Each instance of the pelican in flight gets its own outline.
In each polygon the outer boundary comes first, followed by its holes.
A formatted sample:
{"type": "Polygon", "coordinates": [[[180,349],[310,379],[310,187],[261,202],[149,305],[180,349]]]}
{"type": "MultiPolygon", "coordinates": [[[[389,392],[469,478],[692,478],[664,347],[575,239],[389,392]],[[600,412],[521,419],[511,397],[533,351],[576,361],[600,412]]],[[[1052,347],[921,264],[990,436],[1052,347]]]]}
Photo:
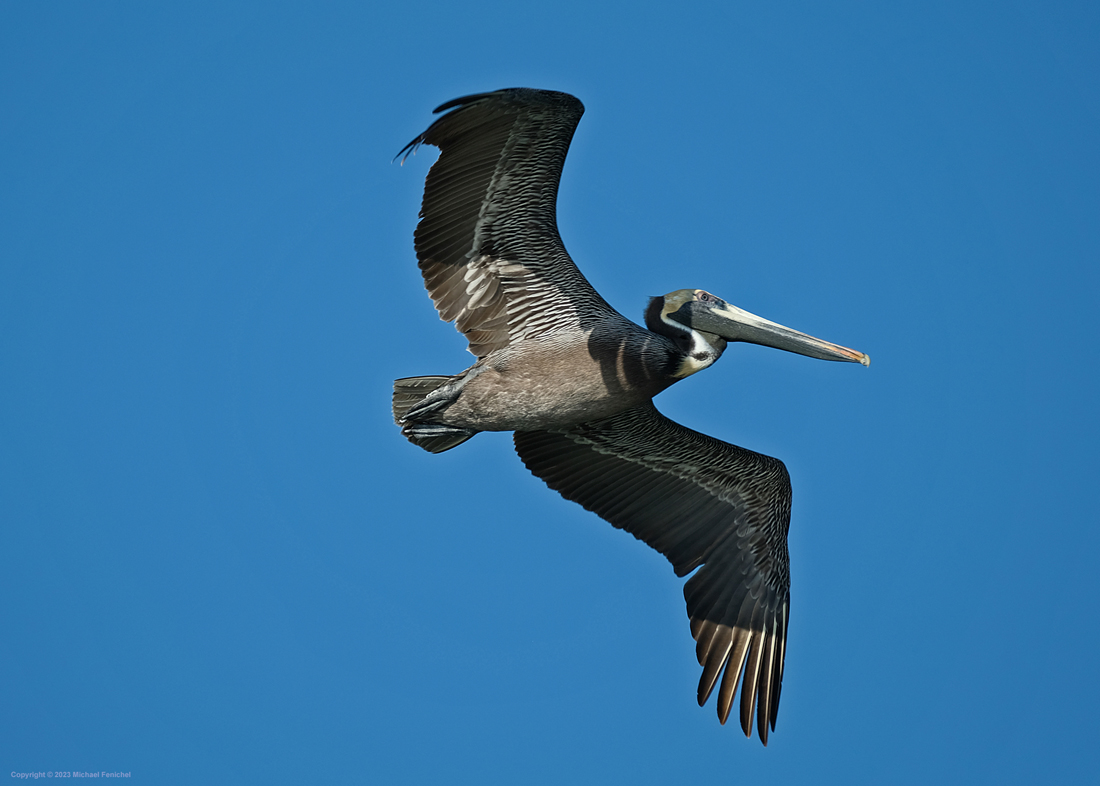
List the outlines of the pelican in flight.
{"type": "Polygon", "coordinates": [[[423,144],[439,147],[441,154],[428,173],[414,246],[426,286],[440,315],[464,334],[477,361],[459,375],[400,378],[394,385],[393,414],[405,437],[433,454],[454,448],[481,431],[513,431],[515,449],[527,468],[554,490],[662,553],[680,578],[695,571],[683,588],[701,672],[697,698],[701,707],[717,685],[717,716],[725,724],[741,683],[740,724],[751,738],[754,713],[761,743],[774,730],[782,681],[790,596],[788,540],[792,490],[784,463],[686,428],[659,414],[651,399],[672,384],[714,364],[730,342],[750,342],[821,359],[869,364],[868,355],[797,332],[742,310],[701,289],[680,289],[648,302],[644,329],[621,315],[596,292],[567,254],[556,225],[556,197],[566,154],[584,106],[566,93],[529,89],[508,89],[453,99],[434,111],[448,111],[397,155],[407,155],[423,144]]]}

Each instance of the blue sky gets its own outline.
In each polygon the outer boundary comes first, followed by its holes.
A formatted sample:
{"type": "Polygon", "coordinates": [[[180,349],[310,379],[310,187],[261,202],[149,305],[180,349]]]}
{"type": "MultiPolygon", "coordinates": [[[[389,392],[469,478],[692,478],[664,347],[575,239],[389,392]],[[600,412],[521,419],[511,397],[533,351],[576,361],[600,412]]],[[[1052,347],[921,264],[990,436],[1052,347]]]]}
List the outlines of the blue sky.
{"type": "Polygon", "coordinates": [[[0,615],[5,643],[0,695],[0,770],[131,770],[135,782],[665,783],[675,781],[896,784],[1082,782],[1100,770],[1096,508],[1100,187],[1100,11],[1088,3],[432,4],[4,4],[0,14],[0,615]],[[472,361],[459,334],[437,319],[416,268],[411,241],[431,149],[397,166],[391,157],[431,121],[430,109],[453,97],[513,85],[573,92],[587,104],[563,177],[558,217],[565,244],[591,282],[623,313],[638,320],[648,295],[701,286],[754,313],[871,354],[869,370],[744,345],[656,400],[663,413],[700,431],[785,460],[793,478],[792,611],[782,706],[767,750],[694,703],[698,674],[679,581],[660,555],[548,490],[513,456],[508,435],[487,434],[438,457],[407,444],[389,418],[393,378],[460,371],[472,361]]]}

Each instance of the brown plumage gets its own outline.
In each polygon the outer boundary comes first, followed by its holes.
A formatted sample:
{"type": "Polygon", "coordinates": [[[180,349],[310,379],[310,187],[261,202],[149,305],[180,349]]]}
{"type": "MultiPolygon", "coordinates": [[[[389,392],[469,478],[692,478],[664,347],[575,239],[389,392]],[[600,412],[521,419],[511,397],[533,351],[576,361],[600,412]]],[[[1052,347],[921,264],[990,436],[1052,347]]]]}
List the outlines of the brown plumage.
{"type": "Polygon", "coordinates": [[[750,341],[824,359],[869,363],[865,355],[779,326],[743,311],[702,290],[678,290],[650,302],[644,329],[622,316],[601,298],[567,255],[556,226],[556,197],[564,159],[584,107],[573,96],[547,91],[512,89],[455,99],[435,111],[450,110],[398,155],[430,143],[442,151],[428,176],[414,245],[427,288],[442,318],[456,323],[478,361],[461,375],[406,378],[395,382],[393,413],[407,439],[433,453],[453,448],[483,430],[514,430],[516,450],[526,466],[552,488],[664,554],[679,577],[696,571],[685,585],[685,599],[702,672],[697,695],[701,706],[718,685],[717,713],[724,724],[741,683],[740,721],[744,732],[751,737],[753,715],[762,743],[775,725],[783,673],[789,605],[789,563],[787,547],[791,494],[788,472],[779,461],[687,429],[660,415],[651,399],[673,383],[714,363],[730,341],[750,341]]]}

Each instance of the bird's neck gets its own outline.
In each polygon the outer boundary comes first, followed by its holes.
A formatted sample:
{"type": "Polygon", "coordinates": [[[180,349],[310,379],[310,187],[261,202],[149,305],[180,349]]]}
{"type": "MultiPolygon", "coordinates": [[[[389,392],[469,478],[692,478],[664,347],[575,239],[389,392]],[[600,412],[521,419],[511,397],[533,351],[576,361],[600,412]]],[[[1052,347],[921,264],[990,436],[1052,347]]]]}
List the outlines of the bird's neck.
{"type": "Polygon", "coordinates": [[[727,344],[726,340],[716,335],[695,330],[667,317],[661,307],[663,303],[661,299],[656,298],[647,311],[645,321],[650,330],[663,336],[671,342],[668,361],[668,375],[674,381],[687,377],[712,365],[723,353],[727,344]]]}
{"type": "Polygon", "coordinates": [[[685,327],[681,329],[678,336],[670,336],[677,349],[677,364],[671,375],[676,379],[681,379],[709,367],[719,358],[725,349],[726,341],[722,338],[685,327]]]}

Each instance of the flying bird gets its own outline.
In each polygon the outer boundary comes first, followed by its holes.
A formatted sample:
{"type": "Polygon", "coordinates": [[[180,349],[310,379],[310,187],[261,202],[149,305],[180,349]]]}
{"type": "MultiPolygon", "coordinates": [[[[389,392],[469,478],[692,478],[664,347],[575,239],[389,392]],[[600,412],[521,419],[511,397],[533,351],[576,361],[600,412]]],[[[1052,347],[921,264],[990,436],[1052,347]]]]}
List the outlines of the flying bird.
{"type": "Polygon", "coordinates": [[[515,449],[527,468],[553,489],[665,555],[680,578],[694,572],[683,588],[701,672],[697,698],[701,707],[717,685],[718,720],[727,722],[740,683],[740,724],[751,738],[754,713],[761,743],[774,731],[783,673],[790,598],[787,538],[791,509],[791,482],[782,462],[686,428],[661,415],[651,401],[660,391],[716,362],[730,341],[755,343],[821,359],[869,364],[868,355],[797,332],[742,310],[701,289],[680,289],[650,300],[644,313],[645,329],[621,315],[598,294],[567,254],[556,224],[557,192],[567,150],[584,109],[579,99],[565,93],[521,88],[466,96],[442,104],[435,113],[448,111],[397,155],[406,156],[425,143],[441,150],[427,177],[414,246],[426,286],[440,316],[464,334],[477,361],[460,374],[404,378],[394,382],[393,414],[405,437],[433,454],[454,448],[481,431],[513,431],[515,449]]]}

